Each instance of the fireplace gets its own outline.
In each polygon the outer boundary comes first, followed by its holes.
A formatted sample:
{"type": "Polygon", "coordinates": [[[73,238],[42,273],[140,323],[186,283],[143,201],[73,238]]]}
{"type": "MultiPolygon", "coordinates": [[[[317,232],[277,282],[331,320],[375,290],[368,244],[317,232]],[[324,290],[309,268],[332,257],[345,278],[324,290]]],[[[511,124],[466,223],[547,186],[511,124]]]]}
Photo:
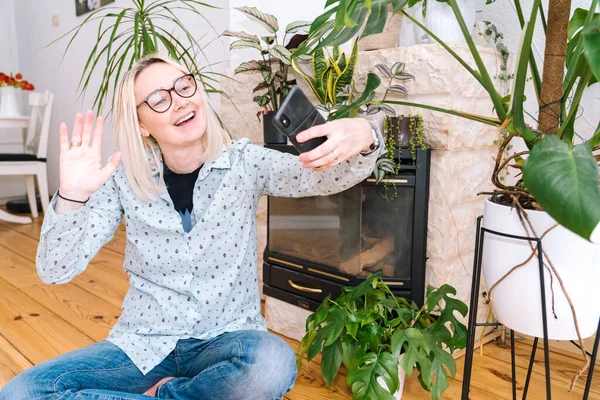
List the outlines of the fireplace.
{"type": "MultiPolygon", "coordinates": [[[[396,150],[395,158],[402,164],[398,174],[377,185],[371,177],[356,186],[334,195],[299,198],[268,197],[267,237],[263,270],[264,294],[312,311],[316,310],[320,302],[328,295],[334,298],[340,295],[342,287],[358,285],[368,274],[380,271],[384,280],[396,295],[404,297],[421,305],[424,301],[430,154],[430,150],[416,149],[416,163],[407,149],[396,150]],[[382,195],[387,189],[387,199],[382,195]]],[[[271,149],[297,154],[293,146],[281,145],[265,145],[271,149]]]]}

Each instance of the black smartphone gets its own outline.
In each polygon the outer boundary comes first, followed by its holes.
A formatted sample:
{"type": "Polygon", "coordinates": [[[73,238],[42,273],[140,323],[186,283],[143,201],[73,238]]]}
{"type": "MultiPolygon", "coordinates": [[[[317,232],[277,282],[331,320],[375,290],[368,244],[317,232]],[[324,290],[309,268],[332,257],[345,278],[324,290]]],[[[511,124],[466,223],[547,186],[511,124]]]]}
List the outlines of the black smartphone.
{"type": "Polygon", "coordinates": [[[326,137],[317,137],[301,143],[296,141],[296,135],[301,132],[313,126],[323,124],[326,122],[319,112],[296,85],[291,89],[273,118],[273,124],[283,133],[287,136],[293,146],[301,153],[309,151],[317,147],[326,141],[326,137]]]}

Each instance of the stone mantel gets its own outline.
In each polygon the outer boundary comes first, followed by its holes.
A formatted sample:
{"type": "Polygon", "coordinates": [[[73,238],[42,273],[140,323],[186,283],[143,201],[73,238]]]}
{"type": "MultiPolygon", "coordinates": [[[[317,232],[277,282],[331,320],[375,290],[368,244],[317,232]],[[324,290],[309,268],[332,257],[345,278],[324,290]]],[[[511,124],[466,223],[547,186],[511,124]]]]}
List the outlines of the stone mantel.
{"type": "MultiPolygon", "coordinates": [[[[432,150],[430,188],[426,283],[436,286],[447,283],[455,287],[459,298],[469,304],[476,218],[483,213],[484,198],[476,194],[493,189],[490,180],[495,161],[499,132],[496,128],[447,114],[409,107],[395,106],[396,111],[401,114],[418,113],[423,116],[426,143],[432,150]]],[[[405,62],[405,71],[414,75],[416,79],[409,81],[395,81],[407,88],[409,95],[388,94],[388,99],[399,99],[493,117],[493,106],[483,87],[445,50],[437,44],[430,44],[380,50],[360,53],[354,78],[356,89],[362,92],[368,72],[379,73],[375,66],[382,63],[391,67],[396,62],[405,62]]],[[[236,82],[228,79],[221,82],[221,87],[233,100],[236,107],[226,100],[222,100],[221,115],[234,139],[249,137],[253,143],[262,144],[262,123],[255,117],[259,107],[252,101],[252,90],[260,81],[260,76],[244,76],[236,82]]],[[[308,312],[289,304],[266,298],[267,319],[270,328],[297,339],[304,333],[304,321],[308,312]]],[[[262,279],[262,252],[266,243],[266,202],[263,198],[258,211],[259,257],[258,263],[259,275],[262,279]]],[[[491,48],[479,47],[478,49],[484,63],[492,75],[499,69],[500,62],[497,53],[491,48]]],[[[453,44],[451,49],[475,67],[466,44],[453,44]]],[[[300,87],[317,104],[316,99],[302,77],[296,77],[300,87]]],[[[375,99],[382,99],[388,81],[383,79],[375,99]]],[[[478,320],[484,320],[489,309],[480,303],[478,320]]]]}

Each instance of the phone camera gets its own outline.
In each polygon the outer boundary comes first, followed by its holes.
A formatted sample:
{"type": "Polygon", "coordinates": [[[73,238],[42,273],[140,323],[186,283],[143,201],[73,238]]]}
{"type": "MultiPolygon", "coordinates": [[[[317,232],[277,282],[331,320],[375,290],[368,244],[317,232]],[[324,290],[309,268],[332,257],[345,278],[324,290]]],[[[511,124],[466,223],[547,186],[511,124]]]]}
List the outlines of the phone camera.
{"type": "Polygon", "coordinates": [[[287,116],[284,115],[281,120],[282,123],[285,128],[288,128],[290,125],[290,121],[287,116]]]}

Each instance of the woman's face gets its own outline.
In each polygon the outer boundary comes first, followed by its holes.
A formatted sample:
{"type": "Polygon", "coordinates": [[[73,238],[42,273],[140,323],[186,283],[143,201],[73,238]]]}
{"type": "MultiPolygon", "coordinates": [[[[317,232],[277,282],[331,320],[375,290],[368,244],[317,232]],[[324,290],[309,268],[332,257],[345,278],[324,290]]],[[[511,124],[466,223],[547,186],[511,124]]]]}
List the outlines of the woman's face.
{"type": "MultiPolygon", "coordinates": [[[[146,137],[152,135],[162,149],[176,147],[187,147],[199,141],[205,133],[207,124],[206,111],[200,92],[200,86],[191,97],[185,98],[177,94],[176,90],[170,91],[172,101],[170,106],[166,112],[155,112],[148,104],[144,103],[137,108],[142,134],[146,137]]],[[[161,95],[163,100],[152,93],[160,89],[168,90],[174,87],[182,93],[193,92],[193,86],[190,90],[189,81],[177,80],[186,74],[175,66],[165,63],[153,64],[142,71],[138,76],[135,83],[135,94],[136,104],[142,103],[150,94],[149,102],[154,108],[159,109],[168,101],[168,95],[162,90],[161,95]]]]}

